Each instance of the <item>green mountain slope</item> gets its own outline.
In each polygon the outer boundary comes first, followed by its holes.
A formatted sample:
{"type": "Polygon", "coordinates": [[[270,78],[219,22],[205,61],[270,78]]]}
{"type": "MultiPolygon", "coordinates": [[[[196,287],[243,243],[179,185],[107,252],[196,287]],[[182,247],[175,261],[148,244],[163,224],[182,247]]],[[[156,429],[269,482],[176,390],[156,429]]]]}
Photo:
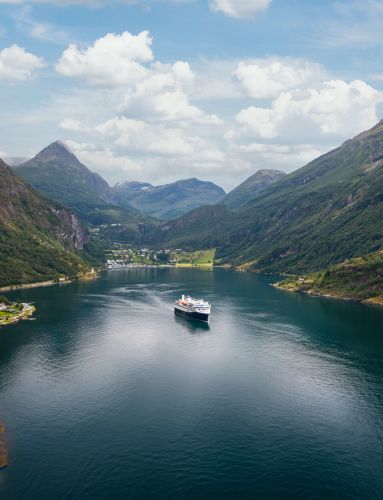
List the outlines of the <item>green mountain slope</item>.
{"type": "Polygon", "coordinates": [[[351,299],[376,304],[383,305],[383,251],[379,251],[362,257],[354,258],[315,274],[302,277],[289,278],[278,284],[278,288],[285,289],[291,291],[300,291],[312,294],[351,299]]]}
{"type": "Polygon", "coordinates": [[[131,182],[118,183],[113,190],[115,203],[120,206],[125,207],[127,203],[145,214],[164,219],[174,219],[198,207],[205,205],[211,205],[221,202],[225,195],[224,190],[212,182],[201,181],[194,178],[192,179],[180,180],[176,182],[160,186],[153,186],[147,183],[131,182]]]}
{"type": "Polygon", "coordinates": [[[268,271],[279,271],[298,272],[321,269],[344,260],[376,251],[383,247],[383,121],[373,128],[348,141],[338,148],[322,156],[295,172],[287,176],[244,207],[237,227],[231,234],[230,243],[223,249],[225,257],[239,263],[252,262],[251,268],[258,268],[268,271]]]}
{"type": "Polygon", "coordinates": [[[283,172],[276,170],[270,170],[264,169],[258,171],[226,195],[222,202],[231,209],[235,209],[239,208],[255,197],[274,183],[283,178],[286,174],[283,172]]]}
{"type": "Polygon", "coordinates": [[[95,220],[99,224],[143,222],[144,218],[127,203],[121,208],[115,207],[111,188],[101,176],[92,172],[75,157],[62,142],[58,141],[51,144],[30,160],[14,168],[17,174],[43,194],[48,197],[67,207],[71,208],[85,221],[93,224],[95,220]]]}
{"type": "Polygon", "coordinates": [[[166,246],[170,248],[182,248],[188,250],[194,250],[221,247],[224,241],[223,237],[235,224],[235,214],[223,205],[208,205],[194,210],[175,220],[170,220],[154,227],[146,236],[146,243],[155,246],[166,246]]]}
{"type": "Polygon", "coordinates": [[[168,224],[155,234],[164,241],[174,241],[174,234],[179,245],[193,246],[192,230],[199,239],[195,247],[208,248],[211,240],[216,241],[217,256],[222,261],[270,272],[281,272],[298,273],[318,270],[347,259],[376,251],[383,247],[383,120],[370,130],[361,134],[282,179],[235,212],[223,214],[222,219],[207,220],[210,215],[203,211],[193,213],[194,228],[190,228],[184,219],[168,224]]]}
{"type": "Polygon", "coordinates": [[[15,171],[29,183],[50,198],[64,205],[72,208],[89,205],[89,206],[100,205],[110,202],[111,194],[109,185],[97,174],[92,172],[76,158],[74,154],[70,152],[64,144],[58,141],[51,144],[40,152],[35,157],[16,167],[15,171]]]}
{"type": "Polygon", "coordinates": [[[82,250],[87,237],[74,214],[42,196],[23,182],[1,159],[0,162],[0,286],[57,278],[60,275],[72,276],[89,269],[76,250],[82,250]]]}

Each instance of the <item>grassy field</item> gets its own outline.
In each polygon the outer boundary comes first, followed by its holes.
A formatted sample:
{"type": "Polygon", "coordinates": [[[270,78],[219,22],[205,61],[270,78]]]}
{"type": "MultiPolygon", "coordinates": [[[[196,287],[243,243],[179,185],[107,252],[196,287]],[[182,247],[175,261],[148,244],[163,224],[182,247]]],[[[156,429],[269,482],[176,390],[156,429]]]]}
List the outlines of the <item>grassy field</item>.
{"type": "Polygon", "coordinates": [[[13,304],[9,306],[8,305],[7,310],[0,311],[0,326],[3,326],[14,323],[22,319],[28,318],[34,314],[35,308],[33,305],[24,305],[13,304]]]}
{"type": "Polygon", "coordinates": [[[212,267],[214,264],[216,249],[209,249],[207,250],[200,250],[192,252],[181,252],[179,253],[175,252],[171,254],[171,259],[176,261],[176,267],[212,267]]]}

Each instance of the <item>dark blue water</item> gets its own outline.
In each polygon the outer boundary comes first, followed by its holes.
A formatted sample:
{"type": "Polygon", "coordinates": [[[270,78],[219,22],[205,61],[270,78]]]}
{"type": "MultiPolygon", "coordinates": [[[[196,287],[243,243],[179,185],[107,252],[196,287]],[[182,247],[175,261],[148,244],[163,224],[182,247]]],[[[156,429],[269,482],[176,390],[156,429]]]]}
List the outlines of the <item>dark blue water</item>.
{"type": "Polygon", "coordinates": [[[350,303],[302,296],[276,290],[269,285],[273,278],[220,270],[212,272],[187,269],[114,271],[93,282],[31,290],[17,294],[24,300],[36,301],[38,319],[0,330],[0,420],[6,425],[10,467],[0,472],[0,498],[4,500],[170,498],[365,499],[383,498],[383,310],[350,303]],[[172,302],[183,292],[204,297],[213,303],[210,327],[173,317],[172,302]]]}

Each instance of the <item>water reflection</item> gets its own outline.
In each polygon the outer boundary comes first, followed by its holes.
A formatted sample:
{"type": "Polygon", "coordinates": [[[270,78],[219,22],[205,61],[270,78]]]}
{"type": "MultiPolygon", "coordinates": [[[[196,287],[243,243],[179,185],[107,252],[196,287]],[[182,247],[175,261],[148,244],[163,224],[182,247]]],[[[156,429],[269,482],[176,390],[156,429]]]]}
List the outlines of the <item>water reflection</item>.
{"type": "Polygon", "coordinates": [[[284,293],[269,286],[274,277],[217,270],[213,272],[185,269],[148,269],[105,273],[97,282],[23,291],[19,299],[36,302],[38,310],[35,322],[23,322],[0,332],[0,420],[6,423],[11,467],[0,473],[0,497],[9,500],[51,498],[78,500],[142,498],[222,498],[222,490],[226,498],[379,498],[383,492],[381,444],[383,440],[383,311],[355,304],[284,293]],[[173,301],[185,292],[208,299],[214,305],[210,324],[174,316],[173,301]]]}
{"type": "Polygon", "coordinates": [[[186,330],[191,334],[199,334],[204,333],[210,331],[210,327],[209,323],[206,322],[189,319],[183,318],[176,315],[174,315],[175,323],[176,323],[182,328],[186,330]]]}

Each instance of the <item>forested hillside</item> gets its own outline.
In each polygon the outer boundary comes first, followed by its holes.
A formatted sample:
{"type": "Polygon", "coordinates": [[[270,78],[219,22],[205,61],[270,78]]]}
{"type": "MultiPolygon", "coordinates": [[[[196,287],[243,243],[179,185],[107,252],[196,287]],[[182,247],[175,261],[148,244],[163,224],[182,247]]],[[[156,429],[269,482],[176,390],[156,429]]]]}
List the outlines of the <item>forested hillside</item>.
{"type": "Polygon", "coordinates": [[[55,278],[61,275],[72,276],[88,270],[88,266],[81,257],[81,252],[87,240],[87,236],[77,218],[73,213],[53,202],[46,199],[16,176],[4,162],[0,159],[0,282],[0,286],[55,278]]]}
{"type": "Polygon", "coordinates": [[[383,120],[370,130],[346,142],[340,147],[320,157],[271,186],[241,208],[234,212],[218,209],[219,217],[214,207],[209,211],[200,208],[192,213],[193,224],[185,217],[165,224],[153,234],[153,240],[176,242],[181,246],[209,248],[212,241],[216,243],[218,257],[221,261],[269,272],[304,272],[321,269],[349,258],[364,255],[383,248],[383,120]]]}

